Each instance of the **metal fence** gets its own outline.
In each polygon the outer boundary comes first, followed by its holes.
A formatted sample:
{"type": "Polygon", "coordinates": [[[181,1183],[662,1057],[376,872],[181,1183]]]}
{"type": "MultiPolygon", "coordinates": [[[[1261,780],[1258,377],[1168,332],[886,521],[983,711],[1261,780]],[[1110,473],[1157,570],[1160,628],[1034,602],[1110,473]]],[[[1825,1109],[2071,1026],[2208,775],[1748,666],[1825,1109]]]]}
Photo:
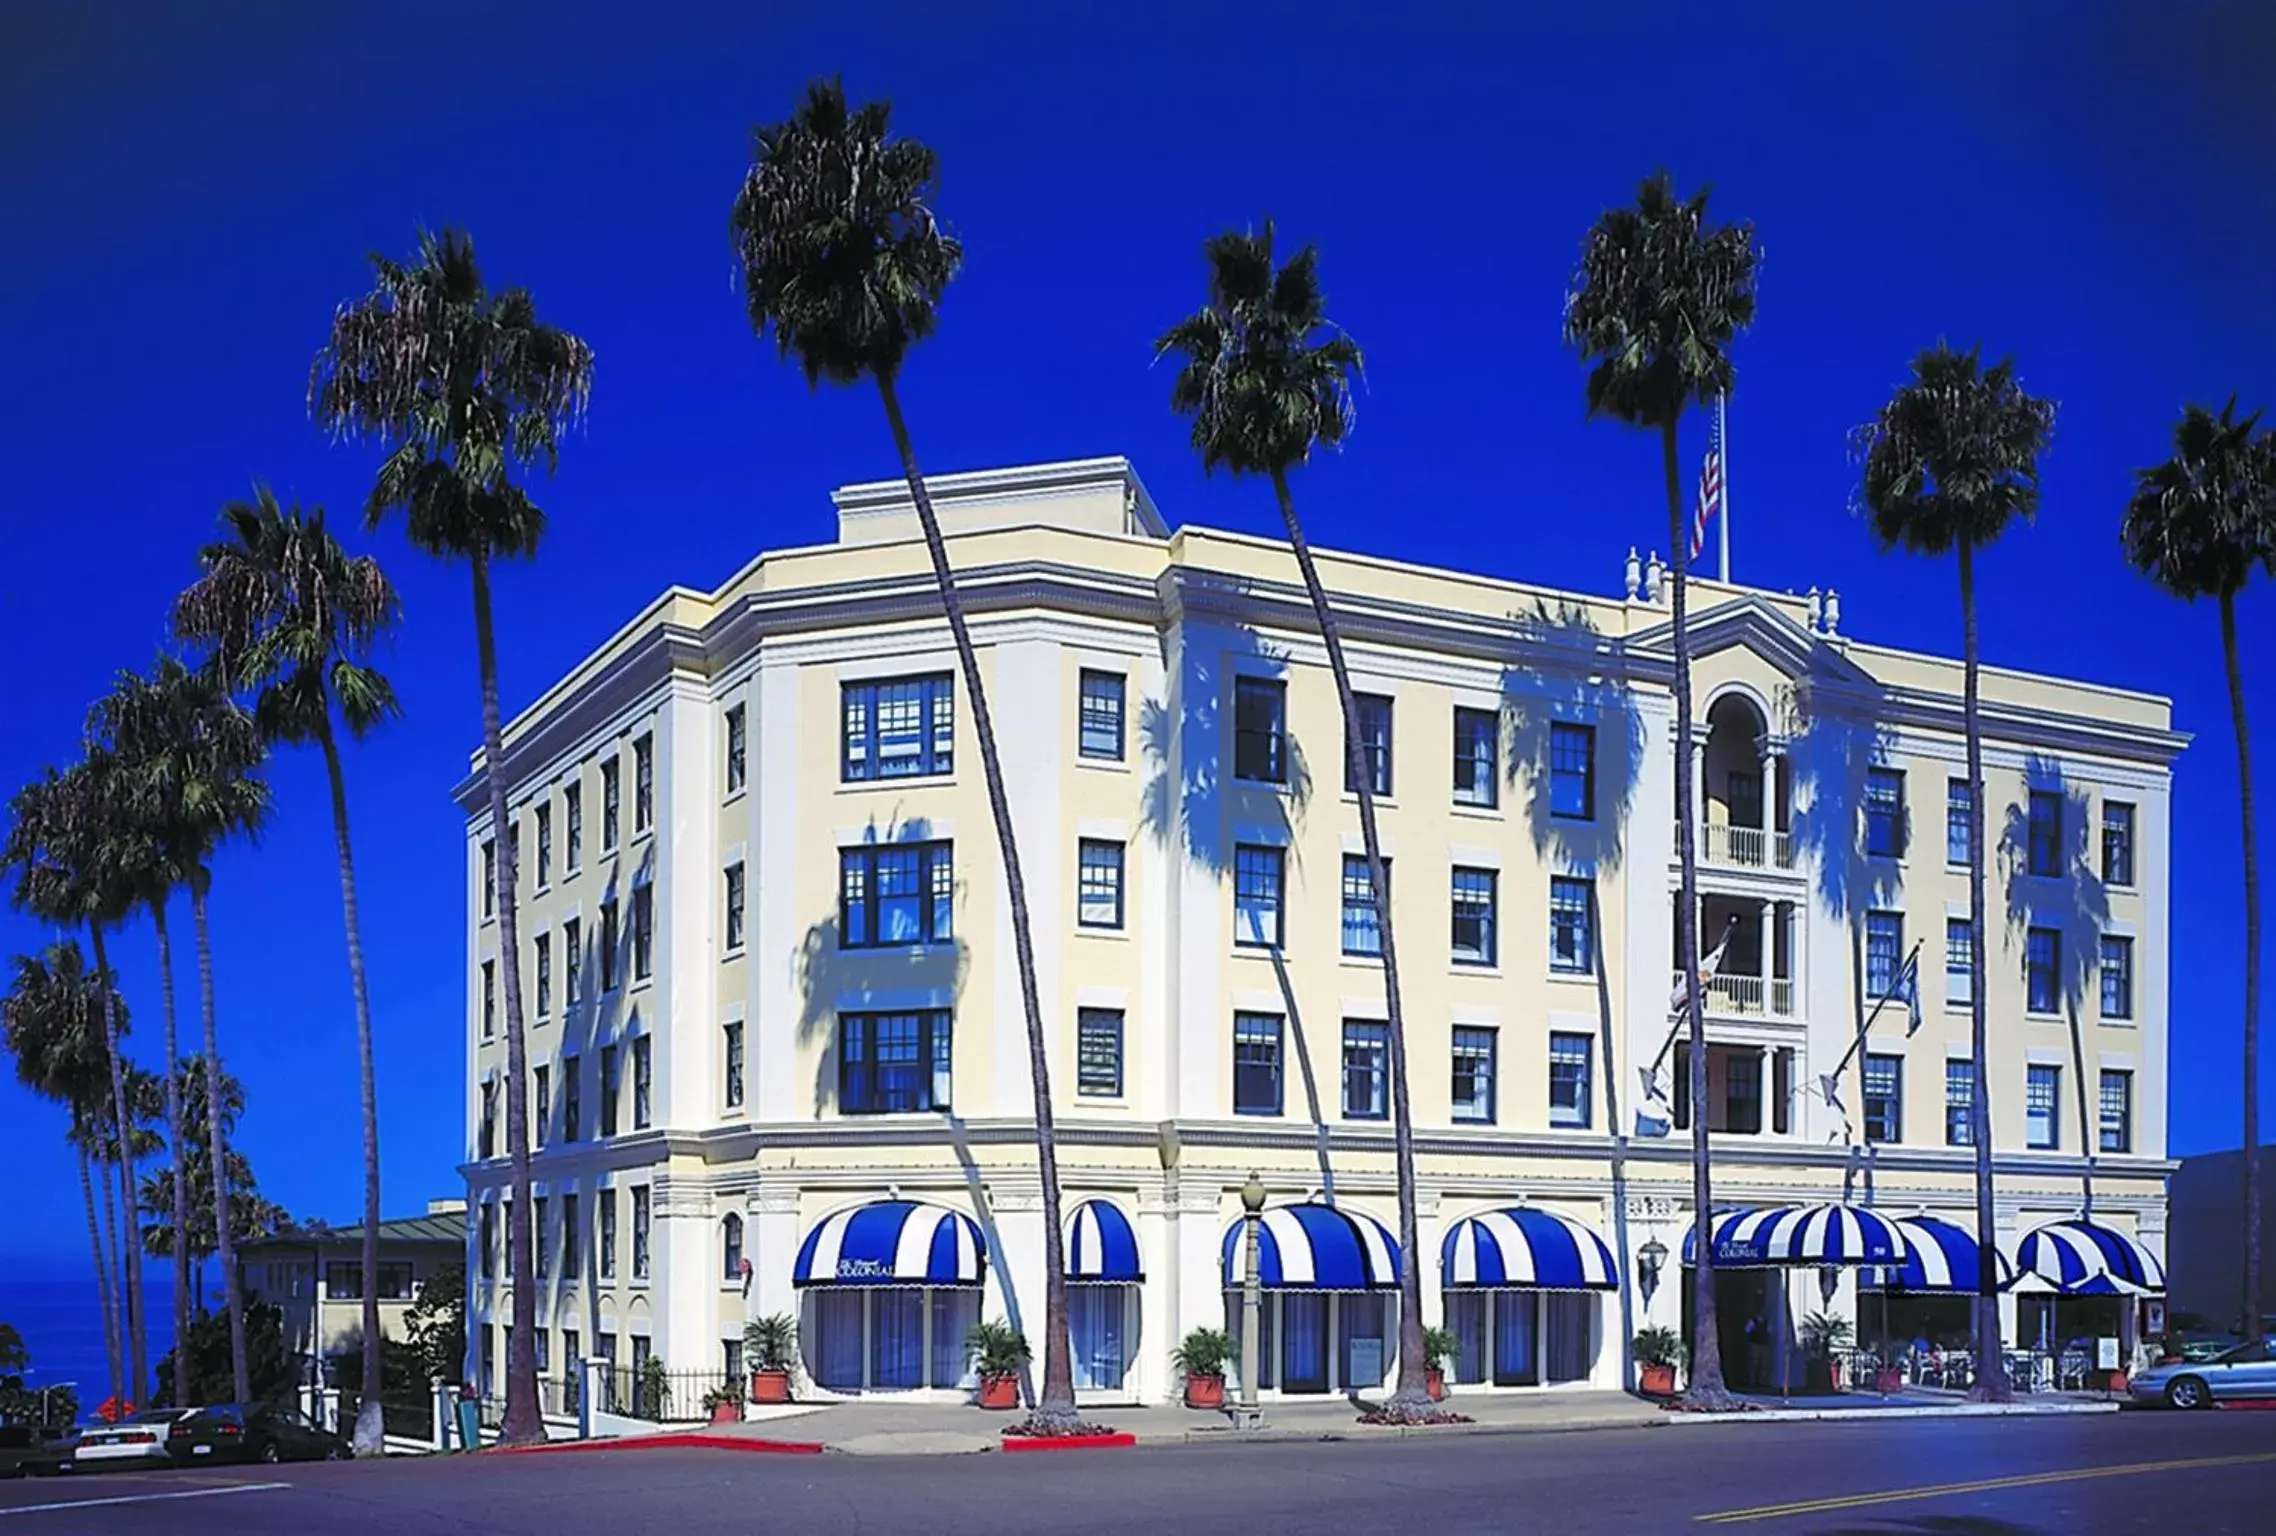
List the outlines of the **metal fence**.
{"type": "Polygon", "coordinates": [[[653,1364],[642,1368],[620,1365],[604,1367],[600,1372],[601,1409],[614,1414],[659,1422],[701,1419],[709,1414],[704,1401],[706,1395],[723,1388],[736,1392],[738,1401],[747,1394],[748,1384],[728,1377],[723,1371],[668,1371],[653,1364]]]}

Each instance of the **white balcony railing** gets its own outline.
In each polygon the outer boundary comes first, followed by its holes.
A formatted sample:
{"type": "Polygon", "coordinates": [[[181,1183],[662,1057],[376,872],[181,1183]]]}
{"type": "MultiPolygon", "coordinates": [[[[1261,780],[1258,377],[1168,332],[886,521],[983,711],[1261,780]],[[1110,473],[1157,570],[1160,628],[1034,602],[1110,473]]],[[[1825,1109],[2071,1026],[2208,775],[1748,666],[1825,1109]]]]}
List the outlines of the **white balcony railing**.
{"type": "MultiPolygon", "coordinates": [[[[1789,1018],[1793,1016],[1793,983],[1790,978],[1724,973],[1708,979],[1705,987],[1704,1006],[1712,1015],[1789,1018]]],[[[1682,988],[1682,972],[1671,971],[1671,987],[1682,988]]]]}
{"type": "Polygon", "coordinates": [[[1794,862],[1792,835],[1789,831],[1738,826],[1727,823],[1708,821],[1700,824],[1697,841],[1698,855],[1702,862],[1723,867],[1792,869],[1794,862]]]}

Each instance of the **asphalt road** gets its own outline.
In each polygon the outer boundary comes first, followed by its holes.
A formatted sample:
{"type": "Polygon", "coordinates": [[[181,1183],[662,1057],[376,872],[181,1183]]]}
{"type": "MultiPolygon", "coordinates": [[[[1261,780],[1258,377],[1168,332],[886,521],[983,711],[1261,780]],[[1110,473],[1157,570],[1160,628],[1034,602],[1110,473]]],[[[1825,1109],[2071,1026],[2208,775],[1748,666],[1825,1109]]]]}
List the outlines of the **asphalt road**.
{"type": "Polygon", "coordinates": [[[1781,1536],[2021,1536],[2025,1533],[2265,1533],[2276,1529],[2276,1414],[2219,1412],[2024,1420],[1698,1426],[1360,1443],[1219,1446],[940,1458],[788,1457],[694,1450],[471,1458],[88,1476],[0,1484],[0,1536],[277,1532],[324,1536],[448,1532],[702,1536],[706,1533],[926,1531],[941,1536],[1016,1536],[1020,1533],[1238,1533],[1415,1528],[1452,1532],[1552,1531],[1577,1536],[1735,1529],[1781,1536]]]}

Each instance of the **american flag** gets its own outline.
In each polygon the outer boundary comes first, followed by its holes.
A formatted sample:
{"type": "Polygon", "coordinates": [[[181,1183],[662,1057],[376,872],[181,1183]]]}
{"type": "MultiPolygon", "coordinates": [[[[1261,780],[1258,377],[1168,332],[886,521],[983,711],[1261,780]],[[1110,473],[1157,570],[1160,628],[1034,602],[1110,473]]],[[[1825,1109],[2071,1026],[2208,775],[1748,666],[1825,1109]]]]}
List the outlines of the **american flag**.
{"type": "Polygon", "coordinates": [[[1710,441],[1701,472],[1690,556],[1694,561],[1703,554],[1709,518],[1724,511],[1724,487],[1721,430],[1721,413],[1719,408],[1711,420],[1710,441]]]}

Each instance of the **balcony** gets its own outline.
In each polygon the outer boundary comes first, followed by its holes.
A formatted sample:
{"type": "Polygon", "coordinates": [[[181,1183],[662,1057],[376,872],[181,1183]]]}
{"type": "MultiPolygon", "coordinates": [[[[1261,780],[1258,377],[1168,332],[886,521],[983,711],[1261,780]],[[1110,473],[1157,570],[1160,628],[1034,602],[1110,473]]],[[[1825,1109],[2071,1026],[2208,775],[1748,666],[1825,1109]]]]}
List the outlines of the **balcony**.
{"type": "Polygon", "coordinates": [[[1698,859],[1702,864],[1719,868],[1792,870],[1794,866],[1793,834],[1789,830],[1736,825],[1727,822],[1707,821],[1699,825],[1695,842],[1698,859]]]}
{"type": "MultiPolygon", "coordinates": [[[[1794,934],[1798,905],[1789,901],[1771,901],[1707,894],[1701,897],[1697,936],[1704,964],[1720,946],[1722,958],[1704,984],[1704,1007],[1709,1016],[1752,1020],[1794,1020],[1797,1000],[1794,934]]],[[[1679,993],[1684,981],[1680,965],[1671,968],[1671,993],[1679,993]]]]}
{"type": "MultiPolygon", "coordinates": [[[[1704,989],[1703,1004],[1707,1012],[1716,1016],[1794,1018],[1792,979],[1788,977],[1766,977],[1725,972],[1709,979],[1704,989]]],[[[1682,972],[1678,969],[1672,973],[1671,990],[1683,986],[1682,972]]]]}

